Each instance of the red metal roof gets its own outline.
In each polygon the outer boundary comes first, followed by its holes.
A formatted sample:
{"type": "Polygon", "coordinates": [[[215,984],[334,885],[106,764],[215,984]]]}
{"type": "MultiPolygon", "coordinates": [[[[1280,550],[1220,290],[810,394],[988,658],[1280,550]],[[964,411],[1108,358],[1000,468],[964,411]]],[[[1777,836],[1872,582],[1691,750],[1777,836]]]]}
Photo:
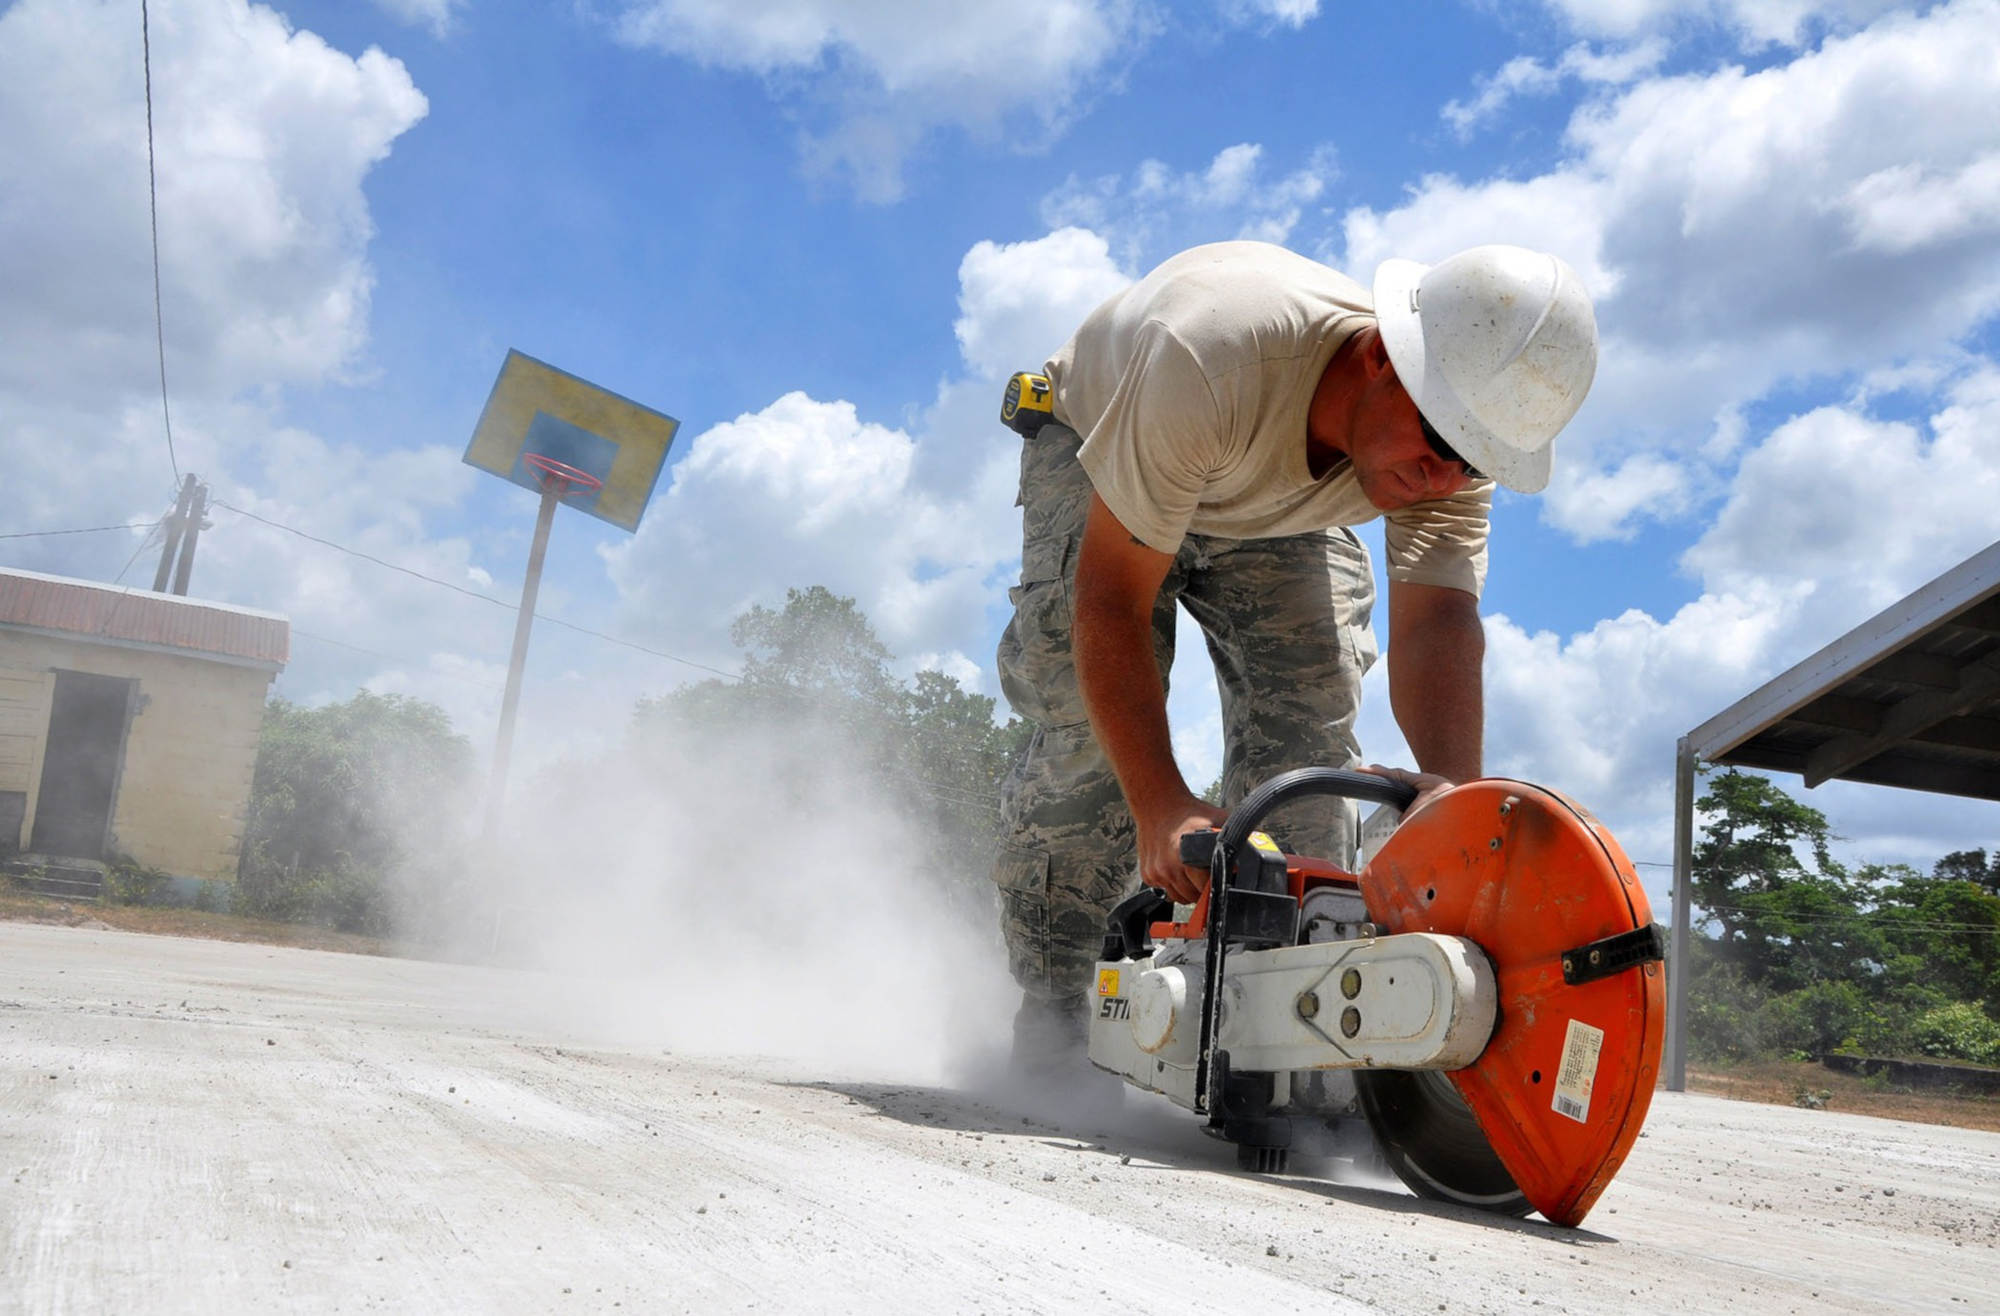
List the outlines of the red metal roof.
{"type": "Polygon", "coordinates": [[[20,626],[111,643],[169,648],[225,660],[283,667],[289,657],[289,622],[283,615],[214,602],[0,567],[0,626],[20,626]]]}

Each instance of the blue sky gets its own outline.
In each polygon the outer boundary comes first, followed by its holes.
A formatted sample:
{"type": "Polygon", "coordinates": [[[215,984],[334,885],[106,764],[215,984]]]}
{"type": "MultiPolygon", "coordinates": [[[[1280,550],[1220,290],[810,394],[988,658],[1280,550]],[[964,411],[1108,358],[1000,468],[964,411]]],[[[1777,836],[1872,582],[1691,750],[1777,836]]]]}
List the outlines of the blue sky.
{"type": "MultiPolygon", "coordinates": [[[[1012,436],[993,423],[1000,377],[1039,362],[1097,300],[1183,245],[1246,235],[1280,241],[1364,279],[1390,254],[1432,260],[1489,239],[1556,249],[1592,284],[1605,336],[1598,387],[1558,449],[1558,479],[1543,498],[1501,498],[1489,595],[1490,768],[1559,784],[1603,813],[1642,857],[1664,856],[1672,737],[1999,535],[2000,7],[1988,0],[1908,7],[1871,0],[1628,0],[1357,6],[1310,0],[1048,0],[971,4],[889,0],[607,0],[539,5],[443,0],[254,5],[244,0],[159,0],[152,12],[164,318],[178,458],[228,504],[488,594],[518,591],[533,500],[458,461],[505,350],[515,347],[682,419],[681,434],[639,535],[566,515],[552,544],[544,611],[725,669],[729,617],[813,582],[856,596],[906,668],[933,663],[985,693],[1013,570],[1012,436]]],[[[19,0],[0,9],[0,433],[21,530],[154,520],[171,494],[154,351],[137,5],[19,0]]],[[[221,510],[196,569],[196,593],[287,612],[298,631],[282,694],[319,701],[365,686],[435,699],[484,747],[504,676],[508,615],[221,510]]],[[[615,737],[632,700],[702,673],[546,626],[537,631],[518,760],[533,766],[615,737]]],[[[1999,838],[1991,806],[1834,786],[1815,795],[1862,857],[1917,860],[1999,838]]],[[[109,580],[142,545],[137,533],[6,541],[8,565],[109,580]]],[[[1198,663],[1178,666],[1173,717],[1190,778],[1207,781],[1219,756],[1212,690],[1198,663]]],[[[1379,687],[1362,726],[1371,754],[1402,756],[1379,687]]]]}

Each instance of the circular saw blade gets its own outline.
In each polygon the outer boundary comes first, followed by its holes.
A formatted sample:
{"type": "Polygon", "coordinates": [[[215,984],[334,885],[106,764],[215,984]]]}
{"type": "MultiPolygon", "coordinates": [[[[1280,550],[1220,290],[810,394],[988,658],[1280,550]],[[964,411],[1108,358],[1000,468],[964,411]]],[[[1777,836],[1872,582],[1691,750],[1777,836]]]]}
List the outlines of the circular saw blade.
{"type": "Polygon", "coordinates": [[[1528,1215],[1532,1208],[1501,1161],[1446,1074],[1432,1071],[1361,1070],[1354,1074],[1360,1107],[1385,1160],[1398,1178],[1420,1197],[1516,1216],[1528,1215]]]}

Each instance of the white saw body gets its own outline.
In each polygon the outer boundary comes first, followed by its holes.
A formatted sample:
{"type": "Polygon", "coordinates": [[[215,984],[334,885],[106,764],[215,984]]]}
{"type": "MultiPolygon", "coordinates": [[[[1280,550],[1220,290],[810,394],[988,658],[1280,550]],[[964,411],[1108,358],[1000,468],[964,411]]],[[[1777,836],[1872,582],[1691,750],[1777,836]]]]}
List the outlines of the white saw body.
{"type": "MultiPolygon", "coordinates": [[[[1215,1044],[1228,1053],[1232,1071],[1267,1073],[1286,1091],[1293,1072],[1376,1068],[1452,1070],[1475,1061],[1492,1035],[1499,1000],[1492,966],[1483,951],[1464,938],[1417,933],[1241,952],[1229,958],[1215,1044]]],[[[1094,1064],[1193,1110],[1203,994],[1201,944],[1181,941],[1144,960],[1098,963],[1088,1050],[1094,1064]]]]}

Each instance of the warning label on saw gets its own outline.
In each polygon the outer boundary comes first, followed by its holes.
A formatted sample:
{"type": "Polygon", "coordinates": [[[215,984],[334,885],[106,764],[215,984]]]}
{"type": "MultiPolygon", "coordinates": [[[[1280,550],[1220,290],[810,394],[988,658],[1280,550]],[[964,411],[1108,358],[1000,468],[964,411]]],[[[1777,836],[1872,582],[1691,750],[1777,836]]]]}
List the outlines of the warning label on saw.
{"type": "Polygon", "coordinates": [[[1552,1107],[1556,1113],[1579,1122],[1587,1121],[1590,1100],[1604,1039],[1603,1030],[1573,1019],[1568,1024],[1560,1069],[1555,1086],[1552,1107]]]}

